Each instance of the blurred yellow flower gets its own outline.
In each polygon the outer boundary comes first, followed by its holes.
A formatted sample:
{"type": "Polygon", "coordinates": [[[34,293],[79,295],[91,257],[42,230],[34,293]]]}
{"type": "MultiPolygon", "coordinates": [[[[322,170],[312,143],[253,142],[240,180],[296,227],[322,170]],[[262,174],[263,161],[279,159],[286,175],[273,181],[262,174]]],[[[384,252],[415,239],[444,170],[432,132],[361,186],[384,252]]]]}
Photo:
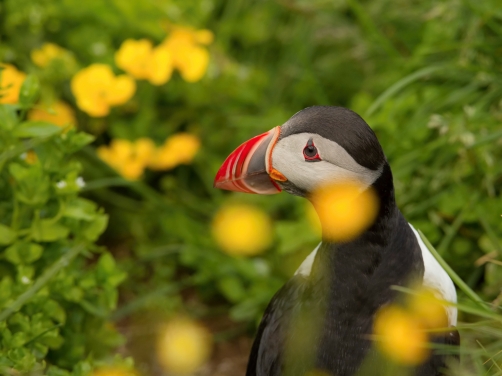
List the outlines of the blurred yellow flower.
{"type": "Polygon", "coordinates": [[[391,305],[383,308],[379,311],[375,319],[374,330],[376,337],[377,345],[384,354],[396,363],[407,365],[416,365],[425,361],[429,355],[429,349],[427,348],[428,338],[427,334],[419,321],[415,316],[406,311],[402,308],[395,305],[391,305]]]}
{"type": "Polygon", "coordinates": [[[17,70],[13,65],[7,64],[0,64],[1,69],[0,76],[0,104],[13,104],[18,103],[20,90],[21,86],[23,82],[26,77],[26,74],[17,70]]]}
{"type": "Polygon", "coordinates": [[[137,79],[144,79],[148,80],[155,85],[160,85],[166,83],[170,78],[173,71],[171,54],[169,50],[161,46],[153,48],[152,42],[146,39],[136,40],[128,39],[122,43],[120,48],[115,55],[115,61],[117,66],[130,74],[137,79]]]}
{"type": "Polygon", "coordinates": [[[416,295],[410,295],[408,303],[408,309],[422,324],[425,328],[435,330],[448,327],[448,318],[445,306],[446,302],[439,299],[432,290],[425,288],[421,288],[416,295]]]}
{"type": "Polygon", "coordinates": [[[74,112],[72,108],[66,103],[61,101],[58,101],[50,105],[45,104],[31,110],[28,114],[28,119],[34,121],[44,121],[52,123],[59,126],[76,125],[76,120],[74,112]]]}
{"type": "Polygon", "coordinates": [[[210,356],[212,343],[211,334],[204,327],[197,323],[186,318],[177,318],[168,323],[166,327],[160,333],[157,345],[157,357],[160,364],[166,371],[181,375],[191,374],[206,362],[210,356]]]}
{"type": "Polygon", "coordinates": [[[39,49],[32,50],[31,55],[31,59],[37,66],[42,67],[46,67],[52,60],[60,57],[66,53],[66,50],[59,46],[55,44],[51,43],[46,43],[39,49]]]}
{"type": "Polygon", "coordinates": [[[206,48],[201,47],[200,44],[211,44],[214,38],[212,32],[208,30],[195,30],[191,28],[178,26],[174,28],[170,34],[162,44],[172,53],[172,63],[174,67],[179,70],[183,79],[188,82],[195,82],[201,79],[206,72],[209,61],[209,53],[206,48]]]}
{"type": "Polygon", "coordinates": [[[35,164],[38,160],[38,158],[36,154],[33,150],[29,150],[24,154],[23,153],[22,158],[29,164],[35,164]]]}
{"type": "Polygon", "coordinates": [[[99,369],[92,372],[91,376],[137,376],[137,374],[135,371],[123,368],[124,367],[104,367],[99,369]]]}
{"type": "Polygon", "coordinates": [[[97,153],[100,158],[112,167],[128,180],[137,180],[143,173],[147,162],[151,157],[155,149],[155,144],[149,139],[143,138],[133,142],[122,139],[114,139],[111,143],[109,147],[101,146],[97,149],[97,153]]]}
{"type": "Polygon", "coordinates": [[[151,158],[149,163],[149,167],[154,170],[164,170],[171,169],[180,164],[187,164],[191,162],[199,149],[201,143],[199,138],[194,135],[187,133],[178,133],[166,139],[166,140],[162,146],[158,148],[151,158]]]}
{"type": "Polygon", "coordinates": [[[347,181],[342,183],[324,185],[315,190],[311,199],[320,221],[324,237],[332,241],[341,242],[350,241],[358,236],[373,224],[379,209],[379,203],[378,198],[372,188],[364,189],[357,181],[347,181]]]}
{"type": "Polygon", "coordinates": [[[103,64],[93,64],[88,67],[81,70],[72,78],[71,86],[72,91],[76,98],[78,107],[89,114],[90,116],[99,117],[106,116],[110,110],[110,106],[114,106],[122,104],[128,101],[133,95],[136,89],[135,81],[130,77],[126,75],[115,76],[110,66],[103,64]]]}
{"type": "Polygon", "coordinates": [[[264,212],[252,206],[241,204],[239,205],[231,205],[223,207],[215,216],[212,225],[212,232],[219,246],[227,253],[231,255],[239,255],[252,256],[263,252],[269,247],[272,241],[272,225],[268,215],[264,212]]]}

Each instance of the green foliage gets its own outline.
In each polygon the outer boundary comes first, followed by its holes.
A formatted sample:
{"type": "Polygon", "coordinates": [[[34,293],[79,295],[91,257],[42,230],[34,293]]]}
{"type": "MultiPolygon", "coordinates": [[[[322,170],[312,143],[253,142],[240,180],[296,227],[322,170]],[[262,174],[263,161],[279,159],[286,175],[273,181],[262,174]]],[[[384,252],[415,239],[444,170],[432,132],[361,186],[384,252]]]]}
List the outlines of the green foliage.
{"type": "MultiPolygon", "coordinates": [[[[19,106],[0,105],[0,161],[2,201],[0,205],[0,306],[4,311],[63,256],[82,243],[86,250],[39,288],[24,305],[3,320],[0,365],[24,371],[49,363],[68,370],[78,361],[103,354],[117,342],[117,336],[104,322],[117,302],[117,289],[125,269],[130,277],[121,285],[123,300],[112,319],[164,318],[179,310],[200,317],[211,316],[220,306],[235,320],[252,329],[273,294],[319,241],[309,226],[305,206],[302,200],[284,194],[271,197],[246,196],[213,190],[212,178],[225,157],[242,141],[282,123],[298,110],[313,104],[345,105],[360,113],[376,132],[393,169],[398,204],[407,218],[429,238],[443,258],[483,300],[492,302],[492,315],[484,315],[460,292],[464,363],[463,375],[477,375],[497,366],[487,361],[501,346],[499,306],[502,299],[502,217],[501,183],[502,179],[502,83],[500,43],[502,36],[502,12],[498,1],[448,0],[441,2],[339,0],[251,1],[87,1],[7,0],[2,5],[0,56],[31,74],[22,87],[19,106]],[[139,80],[134,98],[101,119],[77,112],[78,127],[94,135],[95,141],[83,132],[67,131],[42,121],[25,121],[24,113],[36,103],[39,77],[41,101],[60,97],[77,108],[68,83],[77,70],[97,62],[113,65],[115,52],[126,38],[147,38],[157,44],[167,35],[163,26],[173,23],[211,29],[216,41],[210,48],[211,62],[206,76],[197,83],[185,83],[176,72],[170,82],[158,87],[139,80]],[[95,149],[115,138],[134,140],[145,136],[159,143],[178,131],[189,131],[202,139],[202,148],[192,164],[160,173],[148,171],[140,181],[126,181],[96,156],[95,149]],[[250,258],[235,258],[222,253],[211,236],[211,221],[219,207],[229,202],[244,202],[264,208],[274,221],[275,242],[266,254],[250,258]],[[30,62],[30,52],[49,41],[68,49],[65,55],[41,69],[30,62]],[[111,253],[93,245],[108,223],[103,207],[111,220],[102,240],[111,253]],[[29,164],[24,154],[33,149],[39,160],[29,164]],[[197,305],[186,298],[189,293],[196,296],[197,305]],[[88,184],[79,188],[80,173],[88,184]]],[[[77,365],[73,373],[84,372],[86,365],[77,365]]]]}
{"type": "Polygon", "coordinates": [[[110,254],[94,244],[96,240],[106,228],[108,217],[95,203],[78,196],[84,180],[80,177],[81,164],[71,157],[73,153],[92,141],[93,137],[72,129],[66,132],[60,127],[44,122],[23,121],[23,112],[19,108],[27,110],[33,105],[38,93],[37,80],[28,76],[21,90],[20,106],[0,105],[0,189],[2,200],[0,207],[2,222],[0,226],[0,374],[13,374],[14,370],[26,374],[69,375],[85,375],[92,369],[91,360],[100,358],[109,349],[120,343],[121,337],[107,322],[106,317],[117,304],[117,287],[125,278],[124,272],[118,267],[110,254]],[[97,262],[89,266],[89,261],[97,257],[97,262]]]}

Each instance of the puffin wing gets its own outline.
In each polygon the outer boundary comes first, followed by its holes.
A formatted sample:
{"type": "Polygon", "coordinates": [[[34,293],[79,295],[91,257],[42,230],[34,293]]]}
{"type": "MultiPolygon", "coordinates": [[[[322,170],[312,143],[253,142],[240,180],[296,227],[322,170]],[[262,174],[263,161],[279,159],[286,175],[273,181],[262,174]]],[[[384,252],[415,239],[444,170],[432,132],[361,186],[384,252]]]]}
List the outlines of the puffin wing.
{"type": "MultiPolygon", "coordinates": [[[[420,247],[424,264],[424,270],[423,285],[432,289],[438,293],[441,298],[454,304],[457,302],[455,287],[450,277],[431,253],[422,240],[419,234],[411,224],[409,224],[416,237],[420,247]]],[[[417,371],[416,376],[431,376],[429,375],[439,376],[444,375],[443,370],[447,369],[449,361],[455,360],[459,361],[459,356],[451,353],[450,351],[443,351],[437,348],[432,354],[428,361],[421,366],[417,371]]],[[[431,338],[432,344],[442,346],[460,346],[460,336],[455,326],[457,323],[457,308],[453,305],[446,307],[448,317],[449,331],[438,333],[431,338]]]]}
{"type": "MultiPolygon", "coordinates": [[[[435,349],[429,359],[417,369],[416,376],[443,376],[452,374],[447,371],[450,364],[459,361],[459,354],[453,354],[447,350],[435,349]]],[[[432,337],[431,342],[433,346],[436,345],[443,347],[450,346],[460,346],[460,337],[458,332],[454,327],[450,327],[449,331],[438,333],[432,337]]]]}
{"type": "Polygon", "coordinates": [[[289,328],[291,319],[298,303],[302,299],[303,291],[305,290],[306,280],[303,276],[295,275],[275,294],[266,309],[258,329],[251,351],[247,369],[246,376],[279,376],[283,374],[283,364],[284,350],[286,347],[286,332],[289,328]]]}

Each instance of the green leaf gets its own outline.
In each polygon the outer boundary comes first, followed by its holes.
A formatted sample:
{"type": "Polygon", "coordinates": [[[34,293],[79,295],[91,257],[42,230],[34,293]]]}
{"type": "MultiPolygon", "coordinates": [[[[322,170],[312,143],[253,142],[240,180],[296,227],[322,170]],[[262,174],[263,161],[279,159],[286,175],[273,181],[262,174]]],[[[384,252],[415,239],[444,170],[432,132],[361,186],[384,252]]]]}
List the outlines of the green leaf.
{"type": "Polygon", "coordinates": [[[20,201],[29,205],[42,205],[46,203],[50,196],[50,181],[48,176],[44,174],[40,165],[33,165],[28,167],[24,167],[16,163],[10,163],[9,168],[10,173],[19,184],[17,186],[15,192],[16,196],[20,201]]]}
{"type": "Polygon", "coordinates": [[[87,221],[92,221],[96,217],[96,213],[95,213],[97,206],[94,202],[82,198],[78,198],[68,203],[64,211],[64,216],[70,218],[87,221]]]}
{"type": "Polygon", "coordinates": [[[0,105],[0,129],[11,131],[15,126],[18,122],[16,107],[11,105],[3,104],[5,105],[0,105]]]}
{"type": "Polygon", "coordinates": [[[9,347],[13,348],[17,348],[23,346],[23,345],[27,340],[27,338],[26,333],[22,332],[16,332],[12,337],[9,344],[9,347]]]}
{"type": "Polygon", "coordinates": [[[31,233],[34,240],[39,241],[53,241],[67,237],[69,233],[69,229],[62,225],[49,219],[45,219],[47,220],[42,220],[38,223],[33,224],[31,233]]]}
{"type": "Polygon", "coordinates": [[[66,320],[66,313],[59,303],[54,300],[50,300],[46,301],[43,307],[44,312],[59,323],[64,323],[66,320]]]}
{"type": "Polygon", "coordinates": [[[27,109],[32,107],[38,99],[40,90],[40,84],[38,78],[35,76],[30,74],[26,78],[23,83],[20,89],[19,98],[19,103],[22,108],[27,109]]]}
{"type": "Polygon", "coordinates": [[[39,259],[43,252],[43,247],[38,244],[22,242],[18,242],[6,249],[5,254],[6,259],[14,264],[29,263],[33,262],[39,259]]]}
{"type": "Polygon", "coordinates": [[[66,150],[67,153],[72,153],[79,150],[85,146],[89,144],[94,141],[95,137],[89,134],[82,132],[78,132],[72,128],[67,134],[67,138],[65,142],[66,150]]]}
{"type": "Polygon", "coordinates": [[[9,227],[2,224],[0,224],[0,245],[6,245],[10,244],[16,239],[17,233],[9,227]]]}
{"type": "Polygon", "coordinates": [[[42,137],[48,137],[56,134],[62,131],[62,128],[48,122],[38,121],[27,121],[29,122],[24,122],[14,129],[12,133],[15,137],[21,138],[42,137]]]}
{"type": "Polygon", "coordinates": [[[90,241],[94,241],[98,239],[98,238],[103,232],[105,230],[108,223],[108,215],[104,214],[98,214],[97,212],[95,219],[86,226],[83,226],[82,231],[81,229],[80,235],[84,236],[84,238],[90,241]]]}
{"type": "Polygon", "coordinates": [[[232,276],[228,276],[223,278],[218,281],[218,286],[220,290],[226,298],[230,301],[235,303],[241,301],[245,297],[246,293],[243,285],[240,279],[232,276]]]}

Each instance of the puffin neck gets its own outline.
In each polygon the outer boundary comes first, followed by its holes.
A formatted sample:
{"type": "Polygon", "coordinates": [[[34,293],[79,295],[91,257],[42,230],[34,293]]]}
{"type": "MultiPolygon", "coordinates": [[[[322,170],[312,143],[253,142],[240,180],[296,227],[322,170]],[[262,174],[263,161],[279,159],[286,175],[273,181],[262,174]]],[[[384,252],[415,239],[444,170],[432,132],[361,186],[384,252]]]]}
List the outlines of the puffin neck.
{"type": "Polygon", "coordinates": [[[337,295],[344,291],[348,293],[344,296],[338,296],[333,301],[340,302],[346,299],[354,299],[353,290],[366,291],[370,294],[379,294],[378,289],[386,291],[385,296],[373,297],[367,297],[375,302],[367,307],[374,307],[389,299],[394,293],[386,290],[393,284],[401,285],[406,284],[411,272],[419,274],[423,272],[423,264],[420,264],[420,251],[408,224],[397,207],[395,201],[391,170],[386,162],[380,177],[372,184],[381,200],[379,211],[376,219],[372,226],[354,240],[343,243],[335,243],[324,240],[313,266],[314,274],[330,286],[330,290],[337,295]],[[371,288],[360,288],[369,280],[373,280],[371,288]],[[341,285],[347,286],[345,290],[340,288],[341,285]],[[380,278],[373,273],[381,273],[380,278]]]}

